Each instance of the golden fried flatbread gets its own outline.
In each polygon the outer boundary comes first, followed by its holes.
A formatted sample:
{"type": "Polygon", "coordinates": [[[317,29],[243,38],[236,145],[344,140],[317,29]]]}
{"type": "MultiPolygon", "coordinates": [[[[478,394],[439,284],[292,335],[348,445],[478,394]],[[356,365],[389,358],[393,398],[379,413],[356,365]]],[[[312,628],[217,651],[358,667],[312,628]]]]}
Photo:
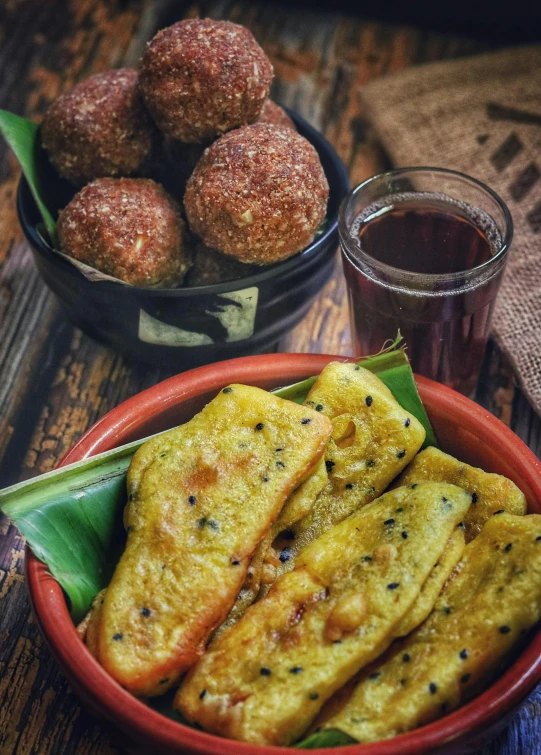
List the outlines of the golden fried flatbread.
{"type": "Polygon", "coordinates": [[[98,659],[107,671],[136,696],[161,695],[203,653],[206,641],[230,610],[245,579],[253,553],[268,532],[287,499],[321,459],[332,428],[330,420],[319,413],[256,388],[234,385],[227,387],[189,423],[149,440],[136,453],[128,471],[127,545],[106,592],[99,624],[98,659]]]}
{"type": "Polygon", "coordinates": [[[541,619],[541,515],[532,515],[521,517],[501,513],[487,523],[478,537],[467,545],[456,576],[448,583],[426,622],[408,638],[393,647],[383,663],[372,665],[350,696],[322,712],[320,726],[345,732],[361,743],[379,741],[413,729],[441,717],[483,691],[499,672],[502,665],[527,631],[541,619]]]}
{"type": "Polygon", "coordinates": [[[305,405],[331,418],[333,422],[333,432],[326,451],[325,460],[329,482],[318,496],[309,513],[292,526],[289,543],[278,542],[285,552],[280,552],[281,562],[278,568],[278,575],[293,567],[296,554],[316,538],[360,507],[379,497],[392,481],[413,458],[424,442],[425,430],[415,417],[403,409],[386,386],[376,375],[355,364],[331,362],[323,370],[308,395],[305,405]]]}
{"type": "Polygon", "coordinates": [[[526,514],[527,504],[525,496],[512,481],[501,475],[485,472],[481,469],[470,466],[433,447],[429,447],[417,455],[398,480],[396,486],[405,485],[428,481],[452,483],[461,487],[472,495],[472,505],[465,519],[465,527],[466,543],[475,538],[495,512],[502,511],[516,515],[526,514]]]}
{"type": "Polygon", "coordinates": [[[454,485],[428,484],[393,490],[336,525],[299,554],[295,569],[279,578],[267,596],[251,606],[240,620],[221,635],[192,670],[178,692],[174,704],[187,719],[214,733],[257,744],[290,744],[305,731],[325,701],[362,667],[381,654],[392,641],[395,628],[417,598],[421,588],[445,548],[446,543],[470,505],[470,496],[454,485]]]}

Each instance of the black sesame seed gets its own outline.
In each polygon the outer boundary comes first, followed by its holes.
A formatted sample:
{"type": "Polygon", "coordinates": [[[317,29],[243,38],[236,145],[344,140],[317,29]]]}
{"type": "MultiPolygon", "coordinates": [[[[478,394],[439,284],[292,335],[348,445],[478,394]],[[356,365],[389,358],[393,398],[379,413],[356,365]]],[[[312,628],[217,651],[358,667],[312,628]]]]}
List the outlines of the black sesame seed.
{"type": "Polygon", "coordinates": [[[317,692],[313,692],[309,694],[309,699],[312,700],[316,700],[319,698],[319,694],[317,692]]]}
{"type": "Polygon", "coordinates": [[[222,392],[225,394],[228,394],[232,392],[234,390],[230,387],[225,387],[222,392]]]}
{"type": "Polygon", "coordinates": [[[404,678],[403,678],[399,680],[399,682],[401,686],[405,686],[407,680],[404,678]]]}
{"type": "Polygon", "coordinates": [[[208,690],[204,689],[200,692],[199,697],[199,699],[202,700],[206,695],[208,690]]]}
{"type": "Polygon", "coordinates": [[[318,404],[315,406],[315,410],[319,412],[321,412],[323,410],[323,406],[322,404],[318,404]]]}
{"type": "Polygon", "coordinates": [[[263,478],[261,478],[263,482],[266,482],[264,483],[268,482],[268,477],[264,476],[261,477],[263,478]]]}
{"type": "Polygon", "coordinates": [[[238,557],[233,557],[231,560],[231,564],[235,566],[240,564],[240,559],[236,558],[238,557]]]}
{"type": "Polygon", "coordinates": [[[164,452],[160,454],[160,458],[165,458],[163,457],[167,456],[167,452],[164,452]]]}
{"type": "Polygon", "coordinates": [[[404,423],[404,425],[406,428],[410,426],[411,422],[412,421],[408,418],[407,418],[404,423]]]}
{"type": "Polygon", "coordinates": [[[460,659],[465,660],[468,658],[468,651],[465,649],[464,649],[460,651],[459,655],[460,659]]]}
{"type": "Polygon", "coordinates": [[[536,542],[541,542],[541,535],[540,535],[536,537],[536,542]]]}
{"type": "Polygon", "coordinates": [[[206,518],[202,517],[204,518],[200,518],[197,523],[197,526],[201,529],[205,526],[207,521],[206,518]]]}
{"type": "Polygon", "coordinates": [[[367,555],[366,555],[361,558],[361,561],[366,562],[370,562],[373,560],[371,556],[367,555]]]}
{"type": "Polygon", "coordinates": [[[335,466],[335,462],[334,462],[330,460],[326,460],[325,463],[326,468],[328,472],[331,472],[334,466],[335,466]]]}
{"type": "Polygon", "coordinates": [[[354,365],[354,369],[355,371],[359,371],[360,370],[360,366],[358,365],[354,365]]]}
{"type": "Polygon", "coordinates": [[[512,543],[510,543],[506,545],[504,549],[504,552],[508,552],[511,551],[512,547],[513,547],[512,543]]]}
{"type": "Polygon", "coordinates": [[[291,530],[284,530],[282,534],[282,537],[287,540],[291,541],[295,539],[295,533],[291,530]]]}
{"type": "Polygon", "coordinates": [[[216,520],[212,519],[209,519],[208,522],[209,527],[213,530],[216,531],[220,530],[219,529],[219,524],[216,520]]]}
{"type": "Polygon", "coordinates": [[[447,605],[444,609],[443,607],[443,613],[447,615],[450,615],[452,611],[453,610],[449,607],[447,605]]]}
{"type": "Polygon", "coordinates": [[[196,504],[196,500],[197,500],[195,495],[190,495],[188,498],[188,504],[192,506],[196,504]]]}
{"type": "Polygon", "coordinates": [[[510,631],[511,633],[511,628],[508,626],[504,625],[500,627],[499,628],[499,632],[502,634],[508,634],[510,631]]]}
{"type": "Polygon", "coordinates": [[[411,658],[411,657],[408,653],[404,653],[402,657],[403,662],[407,662],[406,663],[410,662],[411,658]]]}
{"type": "Polygon", "coordinates": [[[457,529],[465,529],[465,525],[463,521],[457,525],[457,529]]]}
{"type": "Polygon", "coordinates": [[[129,500],[130,502],[134,500],[135,498],[135,494],[131,493],[129,496],[129,500]]]}
{"type": "Polygon", "coordinates": [[[385,519],[384,524],[386,526],[391,526],[395,524],[395,520],[394,518],[390,518],[386,520],[385,519]]]}
{"type": "Polygon", "coordinates": [[[301,420],[301,424],[304,425],[306,425],[310,423],[311,421],[311,419],[309,418],[304,418],[301,420]]]}
{"type": "Polygon", "coordinates": [[[429,685],[429,690],[430,694],[434,695],[437,691],[437,685],[433,682],[432,681],[429,685]]]}
{"type": "Polygon", "coordinates": [[[375,460],[370,459],[366,461],[365,464],[367,468],[371,468],[375,466],[376,463],[375,460]]]}
{"type": "Polygon", "coordinates": [[[494,512],[493,516],[498,515],[506,512],[505,511],[504,509],[503,509],[501,509],[494,512]]]}
{"type": "Polygon", "coordinates": [[[299,666],[295,666],[291,668],[290,667],[289,673],[296,674],[298,674],[302,672],[303,668],[299,666]]]}
{"type": "Polygon", "coordinates": [[[167,677],[165,678],[160,680],[159,683],[161,685],[165,684],[169,681],[169,677],[167,677]]]}
{"type": "Polygon", "coordinates": [[[123,639],[123,634],[121,633],[117,633],[113,635],[113,640],[115,641],[119,641],[123,639]]]}
{"type": "Polygon", "coordinates": [[[410,490],[411,489],[414,489],[419,485],[416,483],[409,485],[410,490]]]}
{"type": "Polygon", "coordinates": [[[405,449],[397,453],[397,458],[400,459],[404,458],[406,454],[406,450],[405,449]]]}
{"type": "Polygon", "coordinates": [[[151,613],[151,612],[148,608],[144,607],[142,607],[140,613],[145,617],[149,617],[151,613]]]}
{"type": "Polygon", "coordinates": [[[445,497],[442,497],[442,501],[445,503],[449,500],[445,497]]]}
{"type": "Polygon", "coordinates": [[[288,561],[290,558],[291,550],[288,546],[282,550],[282,551],[279,557],[280,562],[284,563],[288,561]]]}
{"type": "Polygon", "coordinates": [[[369,407],[371,406],[373,402],[373,398],[371,396],[367,396],[365,400],[367,407],[369,407]]]}
{"type": "Polygon", "coordinates": [[[340,639],[336,639],[338,640],[333,640],[333,644],[342,644],[342,640],[340,639]]]}
{"type": "Polygon", "coordinates": [[[283,448],[279,447],[281,448],[276,448],[275,451],[277,453],[283,451],[283,448]]]}
{"type": "Polygon", "coordinates": [[[379,678],[381,675],[381,673],[379,672],[374,672],[368,677],[372,680],[375,680],[379,678]]]}
{"type": "Polygon", "coordinates": [[[397,589],[400,585],[400,583],[394,582],[387,584],[387,589],[392,590],[393,590],[397,589]]]}
{"type": "Polygon", "coordinates": [[[474,492],[471,497],[472,499],[472,504],[476,504],[478,501],[478,497],[477,493],[474,492]]]}
{"type": "Polygon", "coordinates": [[[470,680],[471,676],[471,674],[469,673],[467,673],[460,677],[460,682],[464,684],[468,682],[470,680]]]}
{"type": "Polygon", "coordinates": [[[402,531],[401,534],[401,535],[403,539],[407,539],[408,537],[408,533],[406,531],[402,531]]]}
{"type": "Polygon", "coordinates": [[[263,676],[269,676],[271,675],[271,671],[269,668],[265,667],[261,667],[260,670],[260,675],[263,676]]]}
{"type": "Polygon", "coordinates": [[[164,563],[161,568],[163,570],[165,570],[166,566],[164,563]]]}
{"type": "Polygon", "coordinates": [[[260,423],[262,422],[258,423],[257,423],[254,429],[257,431],[261,431],[264,427],[264,423],[260,423]]]}
{"type": "Polygon", "coordinates": [[[347,483],[344,488],[350,490],[354,488],[354,485],[351,483],[347,483]]]}
{"type": "Polygon", "coordinates": [[[285,468],[286,465],[285,464],[283,461],[280,460],[276,462],[276,466],[279,468],[285,468]]]}
{"type": "Polygon", "coordinates": [[[402,507],[400,507],[395,510],[395,513],[400,513],[404,511],[404,508],[402,507]]]}

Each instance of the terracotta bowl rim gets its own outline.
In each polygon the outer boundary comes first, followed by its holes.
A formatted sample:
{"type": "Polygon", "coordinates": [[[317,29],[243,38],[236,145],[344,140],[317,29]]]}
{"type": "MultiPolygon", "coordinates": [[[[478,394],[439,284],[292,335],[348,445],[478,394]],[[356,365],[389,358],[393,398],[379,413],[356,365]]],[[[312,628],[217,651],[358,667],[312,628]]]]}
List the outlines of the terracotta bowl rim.
{"type": "MultiPolygon", "coordinates": [[[[27,546],[26,551],[26,577],[31,600],[38,625],[57,661],[77,688],[83,690],[106,719],[127,731],[149,738],[164,747],[175,748],[190,747],[192,752],[204,755],[292,755],[300,751],[291,747],[263,747],[230,740],[192,729],[164,716],[133,697],[106,673],[89,652],[79,637],[70,617],[62,588],[27,546]]],[[[226,376],[234,372],[236,382],[245,371],[243,379],[248,383],[250,372],[254,381],[279,375],[281,384],[288,385],[288,375],[317,375],[329,360],[356,361],[353,357],[319,354],[296,354],[292,353],[251,356],[224,361],[180,373],[128,399],[109,412],[91,427],[61,460],[59,467],[118,445],[114,439],[120,434],[135,433],[142,424],[156,413],[207,390],[213,390],[232,381],[226,376]]],[[[427,748],[440,746],[471,734],[479,734],[514,709],[541,680],[541,630],[538,630],[513,664],[489,689],[469,703],[441,719],[411,732],[371,744],[357,744],[310,751],[318,755],[398,755],[403,753],[430,752],[427,748]]],[[[440,384],[416,375],[416,381],[424,401],[436,400],[453,413],[462,412],[473,425],[483,425],[486,439],[504,447],[507,455],[524,468],[530,481],[539,487],[541,498],[541,463],[523,441],[498,419],[473,401],[440,384]]]]}

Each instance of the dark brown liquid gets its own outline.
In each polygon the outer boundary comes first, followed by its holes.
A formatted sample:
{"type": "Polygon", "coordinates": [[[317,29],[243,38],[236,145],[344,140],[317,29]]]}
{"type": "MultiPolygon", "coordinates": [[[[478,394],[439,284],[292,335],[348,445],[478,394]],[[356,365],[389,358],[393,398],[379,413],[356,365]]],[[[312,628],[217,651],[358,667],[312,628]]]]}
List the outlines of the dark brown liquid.
{"type": "Polygon", "coordinates": [[[359,229],[359,238],[363,249],[366,253],[387,264],[400,269],[423,274],[445,274],[468,270],[489,260],[492,256],[492,248],[483,231],[468,218],[446,212],[436,207],[419,207],[412,202],[399,205],[362,224],[359,229]]]}
{"type": "MultiPolygon", "coordinates": [[[[364,355],[377,353],[387,339],[394,339],[399,329],[406,342],[408,355],[415,371],[467,394],[471,393],[476,384],[489,331],[492,310],[502,273],[481,284],[467,287],[459,279],[456,293],[444,294],[435,290],[410,293],[392,284],[370,278],[359,271],[350,257],[344,254],[344,268],[348,284],[352,322],[356,341],[356,353],[364,355]]],[[[500,234],[493,220],[485,212],[465,204],[452,203],[439,195],[424,195],[414,199],[402,194],[386,206],[374,205],[357,218],[351,232],[359,238],[362,250],[374,258],[395,268],[423,274],[438,274],[457,273],[476,267],[490,259],[501,243],[500,234]]]]}

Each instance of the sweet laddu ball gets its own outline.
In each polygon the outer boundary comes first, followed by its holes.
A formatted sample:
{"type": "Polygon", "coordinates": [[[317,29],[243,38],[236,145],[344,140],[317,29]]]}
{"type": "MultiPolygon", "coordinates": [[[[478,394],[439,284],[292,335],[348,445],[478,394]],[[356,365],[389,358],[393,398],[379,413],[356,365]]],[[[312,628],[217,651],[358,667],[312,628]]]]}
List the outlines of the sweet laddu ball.
{"type": "Polygon", "coordinates": [[[151,152],[156,134],[156,129],[142,101],[138,88],[138,76],[136,70],[125,68],[97,74],[84,80],[54,101],[46,113],[41,130],[43,146],[60,175],[78,185],[82,185],[97,178],[104,177],[127,176],[137,172],[151,152]]]}
{"type": "Polygon", "coordinates": [[[206,244],[247,263],[268,264],[284,259],[305,248],[312,240],[325,215],[328,197],[328,184],[316,150],[306,139],[291,130],[265,124],[254,124],[234,131],[221,137],[206,150],[188,182],[184,202],[186,213],[191,230],[201,237],[206,244]]]}
{"type": "Polygon", "coordinates": [[[141,62],[139,84],[145,102],[158,127],[168,135],[183,142],[196,143],[210,141],[218,135],[247,123],[255,121],[268,94],[273,75],[272,65],[248,29],[230,22],[207,19],[183,20],[159,32],[150,42],[141,62]]]}
{"type": "Polygon", "coordinates": [[[296,130],[295,124],[283,108],[278,105],[268,97],[264,103],[256,123],[266,123],[285,128],[289,128],[296,130]]]}
{"type": "Polygon", "coordinates": [[[93,182],[81,190],[60,213],[57,228],[61,251],[66,255],[135,286],[148,287],[174,287],[181,282],[190,264],[185,249],[185,227],[177,203],[155,182],[147,179],[103,178],[93,182]]]}
{"type": "Polygon", "coordinates": [[[209,248],[199,241],[196,245],[193,257],[193,264],[186,278],[185,285],[189,287],[212,285],[244,278],[256,273],[260,270],[259,266],[244,263],[230,256],[225,255],[217,250],[209,248]]]}

